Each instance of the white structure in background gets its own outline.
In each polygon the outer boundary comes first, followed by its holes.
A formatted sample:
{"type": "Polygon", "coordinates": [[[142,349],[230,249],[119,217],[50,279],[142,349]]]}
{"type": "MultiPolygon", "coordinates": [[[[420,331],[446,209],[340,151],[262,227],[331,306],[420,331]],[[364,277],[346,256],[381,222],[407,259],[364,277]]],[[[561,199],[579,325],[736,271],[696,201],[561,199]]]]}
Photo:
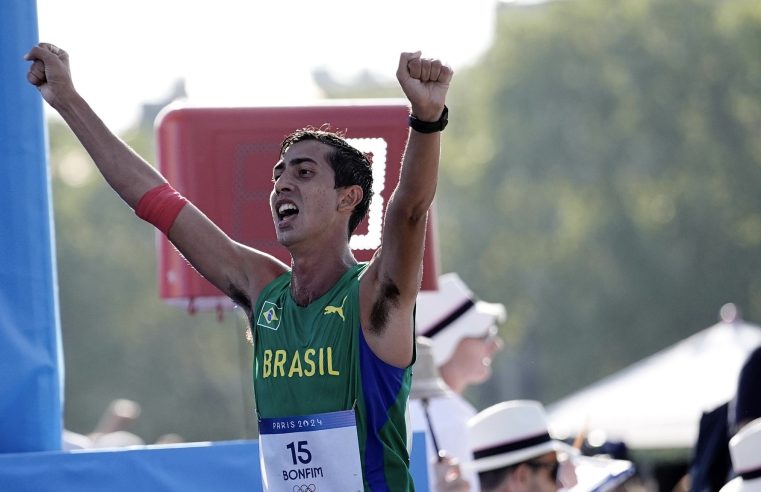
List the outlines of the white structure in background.
{"type": "Polygon", "coordinates": [[[740,320],[734,305],[728,304],[721,309],[722,321],[587,387],[559,401],[547,406],[551,432],[556,436],[575,436],[581,431],[588,431],[590,439],[598,432],[603,432],[606,439],[623,441],[628,447],[640,449],[675,448],[691,448],[697,439],[698,427],[702,412],[711,410],[733,398],[736,391],[740,369],[751,352],[761,344],[761,328],[740,320]]]}

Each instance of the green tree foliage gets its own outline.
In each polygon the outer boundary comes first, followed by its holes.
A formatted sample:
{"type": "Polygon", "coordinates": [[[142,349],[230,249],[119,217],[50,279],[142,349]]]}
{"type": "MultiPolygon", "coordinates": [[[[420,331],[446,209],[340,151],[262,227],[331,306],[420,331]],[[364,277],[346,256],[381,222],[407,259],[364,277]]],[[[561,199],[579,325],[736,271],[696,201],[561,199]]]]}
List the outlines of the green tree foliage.
{"type": "MultiPolygon", "coordinates": [[[[165,433],[176,433],[191,441],[234,439],[255,436],[250,375],[250,345],[245,342],[243,325],[236,313],[228,313],[220,324],[214,314],[202,313],[191,316],[184,310],[166,305],[159,299],[156,281],[156,254],[154,229],[138,219],[105,183],[84,151],[68,129],[60,123],[51,123],[50,130],[60,307],[65,366],[65,424],[68,429],[87,434],[93,430],[107,406],[113,399],[126,398],[137,401],[142,407],[142,415],[128,430],[139,435],[149,444],[165,433]]],[[[153,159],[150,131],[127,136],[128,143],[145,157],[153,159]]]]}
{"type": "Polygon", "coordinates": [[[445,160],[439,195],[442,258],[445,271],[457,270],[483,299],[505,302],[511,316],[504,330],[508,353],[494,362],[496,377],[473,396],[484,404],[507,398],[532,397],[549,402],[716,322],[718,310],[726,302],[736,302],[749,321],[761,321],[761,196],[756,189],[761,180],[761,3],[749,0],[674,2],[651,0],[579,0],[554,2],[530,8],[502,7],[494,45],[474,67],[458,74],[450,101],[452,120],[445,143],[445,160]]]}

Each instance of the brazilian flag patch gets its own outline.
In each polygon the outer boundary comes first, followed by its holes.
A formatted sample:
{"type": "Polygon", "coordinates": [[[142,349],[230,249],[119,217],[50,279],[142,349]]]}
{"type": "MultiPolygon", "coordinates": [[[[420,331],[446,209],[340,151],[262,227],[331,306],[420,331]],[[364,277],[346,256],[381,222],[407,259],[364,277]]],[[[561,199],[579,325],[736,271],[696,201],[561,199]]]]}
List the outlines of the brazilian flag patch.
{"type": "Polygon", "coordinates": [[[263,305],[257,319],[257,325],[273,330],[277,330],[279,328],[282,315],[282,308],[269,301],[264,301],[263,305]]]}

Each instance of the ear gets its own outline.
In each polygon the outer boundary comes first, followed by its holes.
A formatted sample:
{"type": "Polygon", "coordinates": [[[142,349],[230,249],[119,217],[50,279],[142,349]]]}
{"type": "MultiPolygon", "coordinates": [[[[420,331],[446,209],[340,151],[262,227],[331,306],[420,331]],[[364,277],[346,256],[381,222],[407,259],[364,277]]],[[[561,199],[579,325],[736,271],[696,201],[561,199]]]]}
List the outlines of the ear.
{"type": "Polygon", "coordinates": [[[510,475],[509,479],[511,483],[510,490],[517,491],[524,491],[528,490],[531,476],[531,470],[529,466],[524,464],[519,464],[510,475]]]}
{"type": "Polygon", "coordinates": [[[351,212],[363,199],[363,189],[358,185],[350,185],[340,189],[339,194],[338,211],[347,211],[351,212]]]}

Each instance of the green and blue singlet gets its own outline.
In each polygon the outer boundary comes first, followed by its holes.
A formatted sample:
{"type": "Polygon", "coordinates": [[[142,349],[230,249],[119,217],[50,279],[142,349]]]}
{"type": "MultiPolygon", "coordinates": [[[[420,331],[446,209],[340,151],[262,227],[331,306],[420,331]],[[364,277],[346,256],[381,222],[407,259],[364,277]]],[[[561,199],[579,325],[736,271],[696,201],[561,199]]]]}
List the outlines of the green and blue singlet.
{"type": "Polygon", "coordinates": [[[414,489],[409,469],[405,415],[411,380],[411,369],[394,367],[380,360],[372,351],[365,340],[360,322],[359,289],[361,275],[367,267],[367,263],[360,263],[350,268],[327,293],[304,307],[297,305],[290,294],[291,272],[286,272],[265,287],[257,300],[251,321],[254,343],[254,389],[257,411],[260,418],[275,418],[355,409],[355,414],[365,491],[410,491],[414,489]]]}

